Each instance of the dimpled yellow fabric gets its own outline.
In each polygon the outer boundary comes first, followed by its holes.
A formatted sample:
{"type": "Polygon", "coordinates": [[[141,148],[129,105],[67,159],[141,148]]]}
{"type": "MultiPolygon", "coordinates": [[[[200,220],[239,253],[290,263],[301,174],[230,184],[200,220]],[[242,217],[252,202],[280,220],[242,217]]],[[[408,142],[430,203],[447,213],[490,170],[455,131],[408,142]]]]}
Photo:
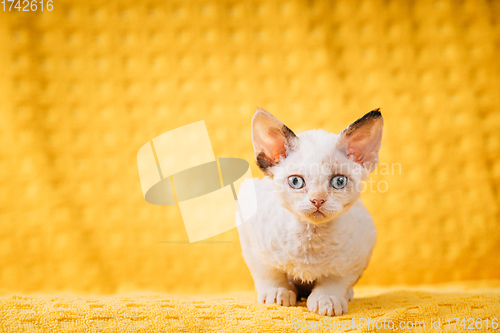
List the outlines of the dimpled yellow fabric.
{"type": "MultiPolygon", "coordinates": [[[[0,10],[0,285],[2,291],[0,329],[13,331],[25,328],[72,327],[64,318],[76,318],[77,326],[108,325],[111,332],[144,318],[150,327],[165,328],[172,315],[167,303],[180,307],[178,328],[203,325],[203,318],[230,331],[237,320],[250,320],[250,327],[263,328],[277,321],[251,298],[231,298],[220,302],[200,297],[197,301],[163,296],[136,296],[124,299],[119,295],[138,290],[180,294],[218,294],[253,290],[252,279],[241,257],[236,229],[197,244],[189,244],[178,206],[163,207],[147,204],[142,195],[136,162],[138,148],[166,131],[200,120],[205,120],[216,157],[236,157],[253,160],[249,123],[256,106],[266,108],[296,132],[317,128],[338,132],[369,110],[380,107],[386,120],[379,167],[362,197],[379,230],[378,244],[360,285],[401,285],[500,279],[500,199],[500,1],[393,1],[360,0],[204,1],[56,0],[53,11],[11,12],[0,10]],[[11,295],[60,292],[118,295],[106,298],[61,298],[11,295]],[[222,314],[226,309],[233,321],[224,322],[222,314]],[[135,303],[144,307],[134,318],[135,303]]],[[[381,309],[365,308],[362,299],[355,301],[350,314],[409,318],[447,312],[465,317],[471,315],[484,318],[500,311],[494,289],[484,288],[485,296],[470,298],[456,294],[404,292],[372,299],[381,309]],[[414,306],[397,303],[398,296],[414,306]]],[[[302,309],[275,309],[278,319],[300,314],[312,317],[302,309]]],[[[253,175],[262,175],[252,162],[253,175]]]]}
{"type": "Polygon", "coordinates": [[[393,288],[381,287],[375,288],[361,287],[355,289],[356,299],[349,303],[350,311],[345,315],[338,317],[323,317],[308,311],[304,299],[297,306],[288,308],[257,304],[253,293],[228,294],[223,296],[189,296],[179,297],[159,293],[123,294],[112,296],[37,295],[0,297],[0,329],[6,332],[215,332],[326,332],[336,331],[365,332],[391,332],[395,330],[403,332],[459,332],[463,331],[478,332],[494,332],[500,330],[500,282],[491,281],[479,287],[448,285],[420,287],[393,288]]]}

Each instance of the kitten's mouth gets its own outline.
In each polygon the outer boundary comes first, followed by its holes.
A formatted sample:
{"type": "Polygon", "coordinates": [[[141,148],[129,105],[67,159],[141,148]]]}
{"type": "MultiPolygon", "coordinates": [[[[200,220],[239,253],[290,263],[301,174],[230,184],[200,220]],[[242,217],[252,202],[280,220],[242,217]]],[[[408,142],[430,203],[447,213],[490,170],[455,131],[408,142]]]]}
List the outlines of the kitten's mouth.
{"type": "Polygon", "coordinates": [[[316,219],[322,219],[327,216],[326,215],[320,211],[318,210],[317,210],[311,214],[310,215],[316,219]]]}

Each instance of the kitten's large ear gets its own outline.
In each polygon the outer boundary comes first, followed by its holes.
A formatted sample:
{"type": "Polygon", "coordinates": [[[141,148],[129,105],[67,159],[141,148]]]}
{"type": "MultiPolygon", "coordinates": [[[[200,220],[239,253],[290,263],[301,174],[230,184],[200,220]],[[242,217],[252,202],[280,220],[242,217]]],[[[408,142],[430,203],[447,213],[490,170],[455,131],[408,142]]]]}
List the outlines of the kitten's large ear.
{"type": "Polygon", "coordinates": [[[345,152],[348,157],[352,157],[354,161],[360,164],[370,173],[376,168],[378,161],[378,154],[381,144],[383,125],[383,118],[378,108],[366,114],[342,131],[340,135],[339,145],[338,147],[345,152]]]}
{"type": "Polygon", "coordinates": [[[253,116],[251,126],[252,138],[255,154],[257,164],[265,174],[270,175],[272,174],[270,168],[278,163],[281,159],[286,158],[290,151],[296,148],[298,138],[296,136],[291,130],[275,117],[266,111],[259,108],[253,116]]]}

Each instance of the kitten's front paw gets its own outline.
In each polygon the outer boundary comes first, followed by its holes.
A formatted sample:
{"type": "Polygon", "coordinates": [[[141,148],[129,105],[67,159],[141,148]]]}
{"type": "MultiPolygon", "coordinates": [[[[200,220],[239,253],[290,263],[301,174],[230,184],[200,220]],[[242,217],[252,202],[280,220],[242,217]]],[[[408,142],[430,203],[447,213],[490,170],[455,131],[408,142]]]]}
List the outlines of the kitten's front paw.
{"type": "Polygon", "coordinates": [[[296,295],[294,291],[283,288],[270,288],[264,292],[258,293],[258,299],[257,299],[259,303],[268,305],[276,303],[277,305],[288,306],[292,306],[296,305],[296,295]]]}
{"type": "Polygon", "coordinates": [[[312,293],[307,300],[307,307],[309,311],[314,312],[320,315],[337,316],[347,313],[348,309],[348,305],[346,299],[333,296],[320,295],[316,295],[312,293]]]}

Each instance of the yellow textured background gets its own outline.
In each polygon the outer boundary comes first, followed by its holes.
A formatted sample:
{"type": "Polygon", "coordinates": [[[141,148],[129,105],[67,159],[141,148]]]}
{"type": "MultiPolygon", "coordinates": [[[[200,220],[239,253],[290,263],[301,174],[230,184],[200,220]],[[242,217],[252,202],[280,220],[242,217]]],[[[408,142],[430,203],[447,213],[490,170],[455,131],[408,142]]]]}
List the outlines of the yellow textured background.
{"type": "MultiPolygon", "coordinates": [[[[256,105],[269,110],[296,132],[320,127],[336,133],[368,111],[381,106],[386,123],[380,161],[401,164],[401,175],[374,175],[373,180],[387,182],[389,189],[384,193],[365,193],[363,197],[379,230],[378,246],[361,284],[408,284],[500,278],[500,91],[500,1],[88,1],[56,0],[53,12],[0,13],[0,292],[69,291],[99,293],[123,292],[143,289],[180,293],[213,293],[253,289],[251,277],[241,257],[235,229],[209,240],[213,243],[189,245],[178,207],[160,207],[147,204],[142,196],[136,162],[136,153],[144,143],[164,132],[201,119],[206,122],[216,157],[253,158],[249,124],[256,105]]],[[[253,175],[261,175],[253,165],[253,175]]]]}

